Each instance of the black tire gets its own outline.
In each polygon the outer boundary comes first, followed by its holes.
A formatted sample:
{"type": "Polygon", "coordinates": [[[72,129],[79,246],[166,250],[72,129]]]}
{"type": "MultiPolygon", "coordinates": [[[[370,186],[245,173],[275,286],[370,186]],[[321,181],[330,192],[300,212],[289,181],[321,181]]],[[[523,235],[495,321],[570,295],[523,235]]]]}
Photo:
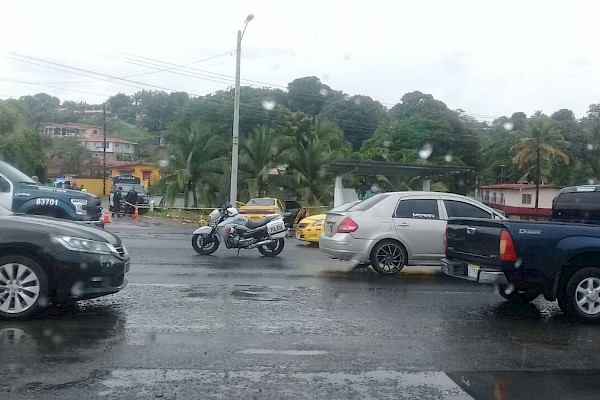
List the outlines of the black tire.
{"type": "Polygon", "coordinates": [[[370,259],[372,267],[380,274],[386,276],[390,276],[398,274],[406,264],[408,258],[406,250],[402,244],[393,240],[383,240],[376,245],[371,252],[370,259]]]}
{"type": "Polygon", "coordinates": [[[269,257],[274,257],[281,253],[284,247],[285,242],[284,239],[277,239],[276,242],[267,244],[265,245],[258,246],[258,249],[262,255],[269,257]]]}
{"type": "Polygon", "coordinates": [[[40,311],[50,303],[48,297],[48,282],[46,273],[42,267],[35,261],[27,257],[15,255],[0,257],[0,317],[7,319],[26,319],[40,311]]]}
{"type": "Polygon", "coordinates": [[[507,286],[499,286],[499,294],[508,301],[512,303],[519,304],[525,304],[530,302],[536,299],[541,293],[539,290],[530,288],[522,289],[517,288],[510,293],[506,293],[507,286]]]}
{"type": "Polygon", "coordinates": [[[192,246],[196,252],[202,255],[209,255],[215,252],[219,246],[219,241],[217,237],[213,236],[211,242],[205,244],[204,241],[209,236],[206,234],[194,234],[192,240],[192,246]]]}
{"type": "Polygon", "coordinates": [[[584,321],[600,321],[600,268],[596,267],[586,267],[576,272],[569,280],[566,285],[564,293],[559,293],[559,297],[564,296],[559,303],[563,312],[568,315],[584,321]]]}

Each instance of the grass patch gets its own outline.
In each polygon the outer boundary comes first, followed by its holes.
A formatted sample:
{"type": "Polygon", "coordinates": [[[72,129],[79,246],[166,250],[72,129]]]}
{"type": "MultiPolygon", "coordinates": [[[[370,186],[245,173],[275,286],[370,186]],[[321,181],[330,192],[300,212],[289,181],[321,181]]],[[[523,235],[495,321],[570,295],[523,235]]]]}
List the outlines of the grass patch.
{"type": "Polygon", "coordinates": [[[208,220],[208,213],[197,210],[185,210],[172,208],[172,209],[165,208],[163,209],[154,209],[153,211],[149,211],[145,213],[146,216],[152,218],[158,218],[176,220],[187,223],[199,224],[202,225],[207,224],[208,220]]]}

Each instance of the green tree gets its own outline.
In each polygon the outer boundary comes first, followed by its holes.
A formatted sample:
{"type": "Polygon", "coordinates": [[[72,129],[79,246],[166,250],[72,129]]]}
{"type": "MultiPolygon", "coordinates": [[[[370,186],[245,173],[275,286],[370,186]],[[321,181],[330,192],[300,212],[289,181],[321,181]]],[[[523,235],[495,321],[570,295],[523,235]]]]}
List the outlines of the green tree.
{"type": "Polygon", "coordinates": [[[511,152],[516,153],[513,158],[513,162],[521,168],[532,166],[534,172],[536,189],[535,208],[536,217],[538,216],[539,194],[539,189],[541,174],[541,167],[542,161],[546,161],[552,159],[560,159],[565,165],[569,165],[569,157],[561,150],[566,148],[568,144],[564,139],[561,133],[561,125],[538,112],[525,126],[523,134],[519,142],[511,147],[511,152]]]}
{"type": "Polygon", "coordinates": [[[58,171],[62,174],[68,174],[87,175],[84,171],[86,165],[90,165],[92,158],[92,152],[81,145],[75,138],[67,137],[49,139],[49,144],[46,148],[46,155],[52,159],[57,160],[57,162],[60,166],[58,171]]]}
{"type": "Polygon", "coordinates": [[[360,149],[363,141],[371,137],[377,128],[386,118],[386,111],[383,105],[367,96],[354,96],[350,97],[340,97],[336,98],[327,104],[323,109],[320,117],[336,123],[343,129],[346,140],[352,144],[354,150],[360,149]]]}
{"type": "Polygon", "coordinates": [[[216,195],[211,184],[222,177],[222,158],[228,147],[226,141],[220,136],[203,127],[197,121],[181,120],[172,125],[164,138],[169,146],[171,156],[163,178],[153,185],[151,189],[153,193],[164,192],[166,202],[172,202],[179,193],[184,193],[184,205],[188,207],[189,195],[193,197],[193,206],[197,207],[200,199],[210,203],[215,201],[216,195]]]}
{"type": "Polygon", "coordinates": [[[36,132],[29,130],[23,130],[18,132],[9,134],[3,137],[0,142],[0,152],[2,159],[28,175],[37,175],[44,182],[47,178],[47,173],[44,150],[42,144],[40,136],[36,132]]]}
{"type": "Polygon", "coordinates": [[[320,113],[324,106],[328,97],[333,95],[330,87],[322,83],[319,78],[312,76],[299,78],[288,84],[288,104],[285,105],[293,111],[300,111],[314,117],[320,113]]]}
{"type": "Polygon", "coordinates": [[[241,177],[246,183],[245,190],[248,198],[267,195],[269,188],[269,174],[272,168],[277,167],[285,163],[284,156],[286,148],[282,137],[274,135],[273,131],[264,126],[254,129],[251,133],[242,139],[240,145],[240,164],[239,168],[241,177]]]}
{"type": "Polygon", "coordinates": [[[58,109],[60,105],[60,100],[57,98],[44,93],[39,93],[33,96],[23,96],[18,100],[29,125],[33,127],[36,132],[38,131],[41,124],[54,118],[57,114],[58,109]]]}
{"type": "Polygon", "coordinates": [[[136,113],[136,108],[134,104],[134,97],[123,93],[119,93],[107,99],[108,108],[113,116],[118,118],[131,124],[135,123],[136,113]]]}

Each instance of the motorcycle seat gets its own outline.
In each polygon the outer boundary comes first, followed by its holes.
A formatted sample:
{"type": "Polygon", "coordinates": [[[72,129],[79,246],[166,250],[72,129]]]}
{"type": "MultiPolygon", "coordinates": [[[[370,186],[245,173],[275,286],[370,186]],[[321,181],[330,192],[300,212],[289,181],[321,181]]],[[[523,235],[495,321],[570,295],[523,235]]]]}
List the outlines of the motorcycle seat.
{"type": "Polygon", "coordinates": [[[269,222],[273,220],[279,216],[277,215],[271,215],[263,218],[257,221],[248,221],[246,225],[249,229],[255,229],[262,226],[266,225],[269,222]]]}

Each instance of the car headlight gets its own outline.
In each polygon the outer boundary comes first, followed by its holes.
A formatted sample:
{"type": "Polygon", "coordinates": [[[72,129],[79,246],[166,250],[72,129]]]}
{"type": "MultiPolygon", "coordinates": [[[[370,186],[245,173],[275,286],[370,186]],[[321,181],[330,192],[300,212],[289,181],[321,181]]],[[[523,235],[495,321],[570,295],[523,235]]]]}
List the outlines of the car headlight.
{"type": "Polygon", "coordinates": [[[83,207],[84,206],[88,204],[88,200],[86,199],[71,199],[71,203],[75,206],[76,212],[77,214],[82,215],[86,215],[88,210],[84,210],[83,207]]]}
{"type": "Polygon", "coordinates": [[[317,221],[312,225],[317,226],[323,226],[325,221],[324,220],[320,220],[318,221],[317,221]]]}
{"type": "Polygon", "coordinates": [[[58,239],[56,240],[69,250],[91,253],[102,254],[111,254],[116,253],[116,249],[111,244],[103,242],[73,237],[64,236],[56,238],[58,239]]]}

